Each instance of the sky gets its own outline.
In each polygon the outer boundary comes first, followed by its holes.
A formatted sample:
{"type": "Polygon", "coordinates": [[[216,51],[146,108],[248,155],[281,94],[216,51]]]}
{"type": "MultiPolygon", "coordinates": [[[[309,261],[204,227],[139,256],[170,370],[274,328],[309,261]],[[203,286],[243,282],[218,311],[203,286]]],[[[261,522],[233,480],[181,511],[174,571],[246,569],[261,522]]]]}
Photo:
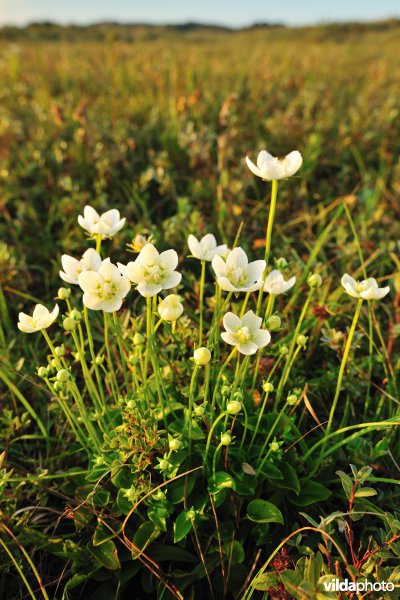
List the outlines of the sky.
{"type": "Polygon", "coordinates": [[[33,21],[52,21],[62,23],[77,23],[84,24],[107,20],[126,22],[173,23],[192,21],[229,25],[235,27],[245,26],[257,22],[278,22],[290,25],[298,25],[320,23],[335,21],[363,21],[376,20],[392,17],[400,17],[400,0],[336,0],[327,2],[323,0],[148,0],[0,0],[0,25],[8,24],[23,25],[33,21]]]}

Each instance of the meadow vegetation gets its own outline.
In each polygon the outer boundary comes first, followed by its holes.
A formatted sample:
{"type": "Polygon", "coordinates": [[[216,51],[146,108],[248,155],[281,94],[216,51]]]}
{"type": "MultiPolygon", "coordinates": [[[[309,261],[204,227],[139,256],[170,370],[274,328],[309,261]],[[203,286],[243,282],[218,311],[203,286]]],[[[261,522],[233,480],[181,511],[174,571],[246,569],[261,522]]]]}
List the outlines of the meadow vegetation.
{"type": "MultiPolygon", "coordinates": [[[[400,584],[399,456],[400,192],[399,26],[397,22],[297,29],[257,27],[235,32],[222,29],[99,26],[81,29],[39,25],[23,30],[0,30],[0,598],[105,599],[136,598],[329,600],[339,597],[323,585],[334,578],[400,584]],[[246,164],[246,155],[254,162],[262,148],[280,158],[297,149],[302,155],[302,166],[271,182],[254,175],[246,164]],[[243,256],[259,263],[247,269],[243,256]]],[[[395,592],[372,592],[371,598],[397,598],[395,592]]]]}

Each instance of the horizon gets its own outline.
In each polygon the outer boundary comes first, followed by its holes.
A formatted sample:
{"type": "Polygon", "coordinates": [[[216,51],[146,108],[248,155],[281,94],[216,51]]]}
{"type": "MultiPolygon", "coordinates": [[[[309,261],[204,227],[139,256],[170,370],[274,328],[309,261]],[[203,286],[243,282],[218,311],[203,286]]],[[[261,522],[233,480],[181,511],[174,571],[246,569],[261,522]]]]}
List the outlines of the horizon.
{"type": "Polygon", "coordinates": [[[136,3],[129,0],[114,0],[111,9],[108,0],[89,0],[82,4],[80,0],[59,1],[56,6],[52,0],[1,0],[0,26],[23,27],[31,24],[49,22],[59,25],[75,25],[89,26],[101,23],[140,24],[159,26],[177,25],[191,23],[240,29],[259,23],[272,24],[279,24],[289,27],[298,27],[338,23],[367,23],[400,18],[400,7],[397,0],[382,0],[378,6],[367,5],[361,0],[353,0],[352,4],[344,0],[337,0],[334,4],[322,6],[318,0],[308,0],[300,6],[296,0],[284,0],[278,5],[266,6],[265,0],[252,0],[245,5],[226,0],[204,0],[201,6],[193,0],[173,0],[166,5],[162,0],[153,0],[149,5],[136,3]]]}

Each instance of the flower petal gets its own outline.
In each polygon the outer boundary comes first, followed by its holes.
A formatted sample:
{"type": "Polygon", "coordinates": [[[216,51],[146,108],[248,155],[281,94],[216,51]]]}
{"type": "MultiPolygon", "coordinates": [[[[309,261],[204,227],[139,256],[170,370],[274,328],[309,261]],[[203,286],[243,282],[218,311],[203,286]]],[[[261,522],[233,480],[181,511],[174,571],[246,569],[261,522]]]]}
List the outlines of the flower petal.
{"type": "Polygon", "coordinates": [[[224,315],[223,320],[223,325],[226,331],[234,333],[241,327],[242,327],[242,321],[238,316],[231,312],[228,312],[224,315]]]}
{"type": "Polygon", "coordinates": [[[261,177],[261,174],[259,169],[247,156],[246,159],[246,163],[251,172],[255,175],[259,177],[261,177]]]}
{"type": "Polygon", "coordinates": [[[178,262],[178,255],[176,251],[172,249],[169,249],[169,250],[162,252],[159,257],[159,264],[165,268],[166,269],[172,271],[177,268],[178,262]]]}
{"type": "Polygon", "coordinates": [[[232,250],[229,254],[226,260],[226,264],[227,268],[236,268],[238,267],[243,270],[247,269],[248,264],[248,260],[247,256],[245,252],[241,247],[237,247],[232,250]]]}
{"type": "Polygon", "coordinates": [[[256,353],[258,349],[257,346],[254,342],[250,341],[246,343],[239,344],[238,347],[239,352],[245,355],[251,355],[256,353]]]}
{"type": "Polygon", "coordinates": [[[271,339],[271,337],[270,332],[266,330],[261,329],[253,333],[252,337],[252,341],[259,347],[257,348],[262,348],[266,346],[270,343],[271,339]]]}
{"type": "Polygon", "coordinates": [[[289,177],[295,174],[300,168],[302,164],[303,160],[301,155],[299,151],[292,151],[284,158],[282,162],[284,167],[286,177],[289,177]]]}
{"type": "Polygon", "coordinates": [[[154,296],[159,293],[162,289],[162,286],[159,284],[150,284],[143,282],[138,285],[137,290],[143,297],[150,297],[154,296]]]}
{"type": "Polygon", "coordinates": [[[231,332],[222,332],[221,334],[221,338],[227,343],[234,346],[238,345],[238,341],[235,335],[231,332]]]}
{"type": "Polygon", "coordinates": [[[241,320],[242,326],[247,327],[252,334],[255,331],[259,330],[262,324],[262,318],[258,316],[251,310],[249,310],[242,318],[241,320]]]}
{"type": "Polygon", "coordinates": [[[168,289],[173,288],[179,285],[180,281],[181,283],[182,276],[181,274],[175,271],[173,271],[163,278],[162,283],[162,289],[168,289]]]}

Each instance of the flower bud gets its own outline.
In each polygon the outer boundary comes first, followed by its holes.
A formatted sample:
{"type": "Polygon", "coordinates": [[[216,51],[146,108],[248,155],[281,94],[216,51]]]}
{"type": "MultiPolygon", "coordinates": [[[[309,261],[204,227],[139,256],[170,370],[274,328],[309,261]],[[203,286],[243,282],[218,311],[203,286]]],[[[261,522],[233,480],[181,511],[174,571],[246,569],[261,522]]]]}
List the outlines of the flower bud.
{"type": "Polygon", "coordinates": [[[266,323],[266,328],[271,331],[278,330],[281,326],[281,320],[279,316],[277,315],[271,315],[273,316],[269,317],[266,323]]]}
{"type": "Polygon", "coordinates": [[[52,369],[53,369],[57,368],[58,362],[56,358],[52,358],[49,363],[49,367],[52,369]]]}
{"type": "Polygon", "coordinates": [[[81,354],[80,352],[77,352],[73,353],[73,354],[75,362],[79,362],[81,359],[81,354]]]}
{"type": "Polygon", "coordinates": [[[237,414],[241,411],[242,407],[242,403],[236,400],[231,400],[233,401],[228,402],[226,409],[229,415],[235,415],[237,414]]]}
{"type": "Polygon", "coordinates": [[[174,451],[178,451],[181,446],[182,442],[178,439],[173,439],[169,441],[169,446],[170,450],[174,451]]]}
{"type": "Polygon", "coordinates": [[[270,443],[269,447],[272,452],[276,452],[279,451],[280,446],[278,442],[274,441],[275,442],[270,443]]]}
{"type": "Polygon", "coordinates": [[[223,434],[221,434],[220,442],[222,446],[223,445],[227,446],[231,443],[232,439],[231,435],[227,432],[223,434]]]}
{"type": "Polygon", "coordinates": [[[139,362],[139,358],[136,356],[132,354],[128,356],[128,361],[131,366],[136,366],[139,362]]]}
{"type": "Polygon", "coordinates": [[[290,405],[295,405],[297,403],[298,399],[296,395],[294,394],[289,394],[287,398],[287,404],[290,405]]]}
{"type": "Polygon", "coordinates": [[[197,417],[201,417],[204,415],[205,411],[205,410],[204,406],[200,405],[194,407],[194,413],[197,417]]]}
{"type": "Polygon", "coordinates": [[[164,459],[163,459],[159,462],[159,466],[161,470],[165,470],[169,468],[170,464],[168,460],[164,459]]]}
{"type": "Polygon", "coordinates": [[[75,329],[77,325],[77,324],[76,320],[71,317],[68,317],[63,320],[63,326],[64,330],[69,331],[71,331],[75,329]]]}
{"type": "Polygon", "coordinates": [[[264,392],[269,393],[273,391],[274,389],[273,383],[265,381],[262,385],[262,388],[264,392]]]}
{"type": "Polygon", "coordinates": [[[66,369],[60,369],[62,370],[58,371],[56,376],[57,380],[57,381],[62,383],[65,382],[70,379],[71,375],[69,371],[66,369]]]}
{"type": "Polygon", "coordinates": [[[307,343],[308,337],[305,336],[301,334],[301,335],[298,336],[296,341],[299,346],[301,346],[305,347],[306,343],[307,343]]]}
{"type": "Polygon", "coordinates": [[[65,348],[62,344],[61,346],[57,346],[54,348],[56,356],[59,357],[59,358],[64,356],[65,352],[65,348]]]}
{"type": "Polygon", "coordinates": [[[231,391],[229,386],[225,385],[221,388],[221,392],[222,396],[227,396],[229,395],[231,391]]]}
{"type": "Polygon", "coordinates": [[[187,519],[192,521],[194,520],[196,516],[196,512],[193,507],[187,512],[187,519]]]}
{"type": "Polygon", "coordinates": [[[99,365],[103,364],[104,360],[104,357],[100,355],[98,355],[95,357],[95,361],[96,365],[99,365]]]}
{"type": "Polygon", "coordinates": [[[61,383],[57,381],[53,384],[54,391],[58,393],[62,391],[63,387],[62,383],[61,383]]]}
{"type": "Polygon", "coordinates": [[[131,410],[135,408],[136,406],[136,404],[134,400],[130,400],[126,403],[126,407],[131,410]]]}
{"type": "Polygon", "coordinates": [[[321,287],[322,283],[322,276],[317,273],[313,273],[315,274],[310,274],[308,277],[307,282],[310,288],[317,288],[321,287]]]}
{"type": "Polygon", "coordinates": [[[95,464],[96,466],[100,466],[100,465],[104,464],[104,458],[102,456],[98,456],[95,460],[95,464]]]}
{"type": "Polygon", "coordinates": [[[204,366],[206,365],[210,362],[211,358],[211,353],[209,349],[205,347],[201,347],[197,349],[196,349],[194,353],[193,358],[194,361],[197,366],[204,366]]]}
{"type": "Polygon", "coordinates": [[[39,377],[43,378],[47,378],[49,374],[48,369],[45,367],[41,366],[40,368],[39,366],[37,373],[39,377]]]}
{"type": "Polygon", "coordinates": [[[281,257],[277,259],[275,259],[276,268],[281,271],[285,269],[287,267],[288,263],[285,258],[281,257]]]}
{"type": "Polygon", "coordinates": [[[65,300],[69,298],[71,293],[71,289],[63,287],[59,288],[57,293],[57,297],[62,300],[65,300]]]}
{"type": "Polygon", "coordinates": [[[289,349],[286,345],[282,345],[279,350],[280,354],[286,355],[287,353],[288,355],[289,349]]]}
{"type": "Polygon", "coordinates": [[[80,312],[76,309],[74,309],[69,313],[69,317],[70,317],[76,320],[76,321],[80,321],[82,316],[80,312]]]}
{"type": "Polygon", "coordinates": [[[143,335],[139,333],[135,333],[133,339],[133,344],[136,346],[140,346],[144,344],[145,339],[143,335]]]}

